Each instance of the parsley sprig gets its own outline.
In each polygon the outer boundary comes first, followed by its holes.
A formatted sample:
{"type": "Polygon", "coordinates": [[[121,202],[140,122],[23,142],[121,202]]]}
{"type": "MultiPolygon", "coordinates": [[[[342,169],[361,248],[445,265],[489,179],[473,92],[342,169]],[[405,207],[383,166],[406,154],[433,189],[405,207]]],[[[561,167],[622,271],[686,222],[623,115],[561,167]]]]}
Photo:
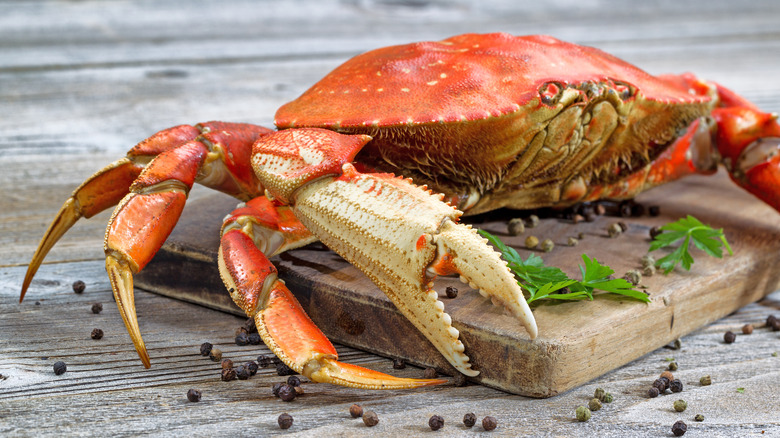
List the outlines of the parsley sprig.
{"type": "Polygon", "coordinates": [[[529,292],[528,303],[544,299],[567,300],[592,300],[595,290],[622,295],[646,302],[650,301],[645,293],[633,289],[633,285],[624,279],[612,279],[608,278],[615,272],[612,268],[601,264],[595,259],[582,254],[584,265],[579,266],[583,280],[572,279],[560,269],[556,267],[545,266],[541,257],[531,254],[524,261],[515,249],[506,245],[498,238],[483,230],[478,230],[481,235],[486,238],[499,250],[518,280],[519,284],[529,292]],[[555,293],[567,287],[570,292],[560,293],[555,293]]]}
{"type": "Polygon", "coordinates": [[[689,270],[694,261],[689,251],[691,241],[698,248],[715,257],[722,258],[723,254],[722,247],[725,247],[730,256],[733,253],[721,229],[716,230],[704,224],[694,217],[689,215],[686,217],[660,227],[664,232],[655,236],[649,248],[649,252],[672,245],[683,239],[683,243],[670,253],[656,261],[656,266],[663,270],[664,274],[668,274],[680,263],[684,269],[689,270]]]}

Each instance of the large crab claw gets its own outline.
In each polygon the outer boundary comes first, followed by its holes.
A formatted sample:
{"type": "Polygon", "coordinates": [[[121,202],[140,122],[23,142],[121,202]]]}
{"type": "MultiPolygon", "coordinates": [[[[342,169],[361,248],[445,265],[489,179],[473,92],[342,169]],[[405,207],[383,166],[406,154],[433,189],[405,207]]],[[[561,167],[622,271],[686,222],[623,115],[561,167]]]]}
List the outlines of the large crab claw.
{"type": "Polygon", "coordinates": [[[258,141],[254,146],[252,166],[270,196],[291,207],[298,219],[320,240],[363,272],[382,290],[408,319],[444,356],[457,370],[471,377],[479,373],[472,369],[456,330],[432,286],[432,275],[456,273],[486,296],[503,305],[519,318],[533,339],[538,334],[534,318],[515,279],[497,253],[472,228],[456,223],[461,212],[442,201],[442,197],[414,184],[409,180],[388,174],[360,173],[349,162],[371,137],[365,136],[348,136],[321,129],[302,129],[277,132],[258,141]]]}

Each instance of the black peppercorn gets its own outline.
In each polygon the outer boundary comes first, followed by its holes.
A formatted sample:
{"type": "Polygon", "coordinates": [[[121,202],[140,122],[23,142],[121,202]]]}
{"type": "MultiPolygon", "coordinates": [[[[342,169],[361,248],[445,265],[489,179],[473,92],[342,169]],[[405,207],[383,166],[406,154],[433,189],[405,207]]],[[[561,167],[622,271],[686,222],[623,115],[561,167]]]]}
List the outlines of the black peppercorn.
{"type": "Polygon", "coordinates": [[[55,375],[60,375],[66,372],[67,368],[65,363],[61,361],[57,361],[59,362],[54,363],[53,368],[55,375]]]}
{"type": "Polygon", "coordinates": [[[468,413],[464,415],[463,422],[465,426],[469,428],[474,426],[476,422],[476,415],[473,413],[468,413]]]}
{"type": "Polygon", "coordinates": [[[222,369],[221,376],[221,380],[224,381],[231,381],[236,379],[237,375],[235,369],[231,368],[224,368],[226,369],[222,369]]]}
{"type": "Polygon", "coordinates": [[[202,393],[198,390],[194,389],[190,389],[187,393],[187,397],[190,402],[199,402],[201,399],[202,393]]]}
{"type": "Polygon", "coordinates": [[[483,429],[486,431],[490,431],[494,430],[497,426],[497,421],[494,417],[490,416],[487,416],[483,418],[482,423],[483,429]]]}
{"type": "Polygon", "coordinates": [[[287,384],[293,387],[298,387],[302,384],[299,377],[295,375],[290,375],[287,380],[287,384]]]}
{"type": "Polygon", "coordinates": [[[364,424],[369,427],[372,427],[378,424],[379,420],[377,414],[373,411],[365,411],[362,417],[364,424]]]}
{"type": "Polygon", "coordinates": [[[282,362],[281,361],[276,364],[277,375],[282,376],[287,376],[297,374],[295,371],[282,362]]]}
{"type": "Polygon", "coordinates": [[[102,312],[103,308],[102,304],[100,303],[94,303],[91,308],[92,313],[94,314],[98,314],[102,312]]]}
{"type": "Polygon", "coordinates": [[[648,396],[651,398],[659,397],[658,396],[660,393],[659,389],[657,387],[653,386],[648,391],[648,396]]]}
{"type": "Polygon", "coordinates": [[[447,298],[451,298],[452,299],[457,297],[458,295],[458,289],[454,287],[450,286],[449,286],[447,287],[446,287],[445,291],[447,298]]]}
{"type": "Polygon", "coordinates": [[[258,370],[258,366],[256,362],[252,361],[248,362],[244,365],[247,369],[248,369],[251,376],[257,375],[256,374],[258,370]]]}
{"type": "Polygon", "coordinates": [[[766,320],[766,326],[771,328],[777,320],[777,317],[773,315],[769,315],[766,320]]]}
{"type": "Polygon", "coordinates": [[[767,322],[767,324],[772,331],[780,331],[780,319],[777,318],[773,316],[772,317],[771,321],[768,317],[767,322]]]}
{"type": "Polygon", "coordinates": [[[655,239],[655,237],[663,233],[663,230],[659,229],[661,228],[656,226],[655,227],[651,227],[649,231],[649,235],[651,239],[655,239]]]}
{"type": "Polygon", "coordinates": [[[245,332],[241,332],[235,336],[235,344],[240,346],[244,346],[249,345],[249,340],[247,335],[245,332]]]}
{"type": "Polygon", "coordinates": [[[724,335],[724,341],[725,343],[729,344],[733,343],[736,339],[736,335],[732,332],[731,331],[727,331],[724,335]]]}
{"type": "Polygon", "coordinates": [[[222,369],[226,369],[233,368],[234,366],[233,361],[229,359],[223,359],[221,362],[221,367],[222,369]]]}
{"type": "Polygon", "coordinates": [[[354,418],[362,417],[363,415],[363,409],[360,405],[356,404],[354,404],[350,407],[349,411],[350,415],[354,418]]]}
{"type": "Polygon", "coordinates": [[[393,368],[396,369],[404,369],[406,366],[406,364],[404,360],[402,359],[394,359],[393,364],[393,368]]]}
{"type": "Polygon", "coordinates": [[[272,359],[262,354],[257,357],[257,362],[259,367],[262,368],[266,368],[272,365],[272,359]]]}
{"type": "Polygon", "coordinates": [[[213,347],[213,345],[212,344],[208,342],[204,342],[200,347],[200,352],[201,356],[209,356],[210,353],[213,347]]]}
{"type": "Polygon", "coordinates": [[[244,366],[241,365],[235,368],[237,378],[240,380],[248,380],[251,374],[248,368],[244,366]]]}
{"type": "Polygon", "coordinates": [[[649,215],[654,217],[660,215],[660,207],[657,205],[653,205],[648,207],[648,211],[649,215]]]}
{"type": "Polygon", "coordinates": [[[292,426],[293,422],[293,417],[287,413],[282,413],[278,418],[278,424],[281,429],[288,429],[292,426]]]}
{"type": "Polygon", "coordinates": [[[424,373],[423,378],[426,379],[433,379],[437,377],[437,373],[435,369],[430,367],[429,367],[424,370],[424,373]]]}
{"type": "Polygon", "coordinates": [[[247,336],[249,344],[254,345],[259,345],[262,343],[262,339],[258,333],[252,333],[247,336]]]}
{"type": "Polygon", "coordinates": [[[253,318],[248,318],[242,326],[246,331],[248,333],[257,333],[257,330],[255,322],[253,318]]]}
{"type": "Polygon", "coordinates": [[[670,388],[673,393],[677,393],[682,391],[683,390],[683,386],[682,382],[678,379],[675,379],[670,382],[670,388]]]}
{"type": "Polygon", "coordinates": [[[272,392],[274,396],[279,397],[279,391],[283,384],[284,385],[286,384],[281,382],[279,383],[275,383],[272,387],[272,392]]]}
{"type": "Polygon", "coordinates": [[[464,375],[460,373],[456,373],[456,374],[453,378],[452,384],[457,387],[462,387],[467,385],[468,381],[465,375],[464,375]]]}
{"type": "Polygon", "coordinates": [[[653,382],[652,386],[658,389],[659,393],[661,394],[667,389],[668,383],[668,379],[662,378],[658,378],[653,382]]]}
{"type": "Polygon", "coordinates": [[[619,215],[622,217],[630,217],[632,214],[632,207],[630,202],[625,201],[620,203],[619,208],[619,215]]]}
{"type": "Polygon", "coordinates": [[[432,430],[436,431],[443,427],[444,423],[444,418],[438,415],[434,415],[430,417],[428,424],[431,429],[432,430]]]}
{"type": "Polygon", "coordinates": [[[91,334],[91,338],[95,340],[101,340],[104,334],[103,330],[98,328],[96,328],[92,330],[91,334]]]}
{"type": "Polygon", "coordinates": [[[80,280],[76,280],[72,285],[73,290],[76,294],[80,294],[84,292],[86,286],[84,282],[80,280]]]}
{"type": "Polygon", "coordinates": [[[293,401],[297,395],[297,393],[293,387],[285,383],[286,384],[282,384],[278,391],[278,395],[283,401],[288,402],[293,401]]]}
{"type": "Polygon", "coordinates": [[[686,433],[687,429],[687,425],[681,420],[675,422],[672,427],[672,433],[676,436],[682,436],[686,433]]]}

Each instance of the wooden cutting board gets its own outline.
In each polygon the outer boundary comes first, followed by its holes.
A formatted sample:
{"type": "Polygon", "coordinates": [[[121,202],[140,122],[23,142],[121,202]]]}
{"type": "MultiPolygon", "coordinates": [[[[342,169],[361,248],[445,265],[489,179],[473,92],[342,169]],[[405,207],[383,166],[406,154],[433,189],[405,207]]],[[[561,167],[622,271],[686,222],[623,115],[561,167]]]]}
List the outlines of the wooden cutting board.
{"type": "MultiPolygon", "coordinates": [[[[528,214],[523,212],[498,212],[471,220],[475,225],[498,236],[517,249],[524,258],[530,253],[522,246],[526,235],[552,239],[556,246],[551,253],[536,252],[549,265],[558,266],[577,279],[583,252],[614,268],[618,277],[630,269],[641,268],[641,259],[649,246],[649,230],[689,214],[714,227],[724,229],[735,255],[717,260],[693,248],[695,263],[690,273],[679,269],[667,276],[659,274],[641,280],[653,301],[649,304],[601,296],[592,301],[539,305],[533,309],[541,335],[532,342],[518,321],[454,278],[438,278],[436,286],[474,366],[481,374],[472,380],[513,393],[536,397],[549,397],[575,387],[635,359],[780,288],[780,214],[735,186],[722,172],[713,177],[693,177],[657,188],[636,199],[645,205],[660,205],[661,215],[622,219],[614,216],[598,216],[595,221],[575,223],[562,219],[543,219],[539,225],[514,238],[506,233],[507,218],[528,214]],[[606,227],[619,220],[628,224],[628,231],[616,238],[607,237],[606,227]],[[446,299],[445,287],[456,286],[460,292],[455,299],[446,299]],[[568,237],[585,234],[577,247],[566,246],[568,237]]],[[[359,271],[319,243],[283,254],[273,259],[288,287],[294,292],[313,320],[333,341],[423,366],[432,366],[449,375],[457,373],[394,307],[392,303],[359,271]]],[[[218,275],[216,258],[221,220],[238,202],[234,199],[218,194],[188,205],[178,225],[156,258],[136,278],[137,287],[236,314],[243,314],[231,301],[218,275]]]]}

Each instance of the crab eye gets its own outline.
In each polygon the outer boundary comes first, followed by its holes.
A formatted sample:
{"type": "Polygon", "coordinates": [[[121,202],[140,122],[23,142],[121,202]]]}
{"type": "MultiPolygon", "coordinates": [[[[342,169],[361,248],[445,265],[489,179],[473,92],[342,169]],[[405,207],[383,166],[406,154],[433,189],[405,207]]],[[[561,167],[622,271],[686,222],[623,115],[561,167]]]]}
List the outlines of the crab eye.
{"type": "Polygon", "coordinates": [[[552,105],[556,103],[560,99],[561,93],[564,88],[562,84],[555,82],[549,82],[542,85],[539,90],[540,97],[542,102],[547,105],[552,105]]]}

